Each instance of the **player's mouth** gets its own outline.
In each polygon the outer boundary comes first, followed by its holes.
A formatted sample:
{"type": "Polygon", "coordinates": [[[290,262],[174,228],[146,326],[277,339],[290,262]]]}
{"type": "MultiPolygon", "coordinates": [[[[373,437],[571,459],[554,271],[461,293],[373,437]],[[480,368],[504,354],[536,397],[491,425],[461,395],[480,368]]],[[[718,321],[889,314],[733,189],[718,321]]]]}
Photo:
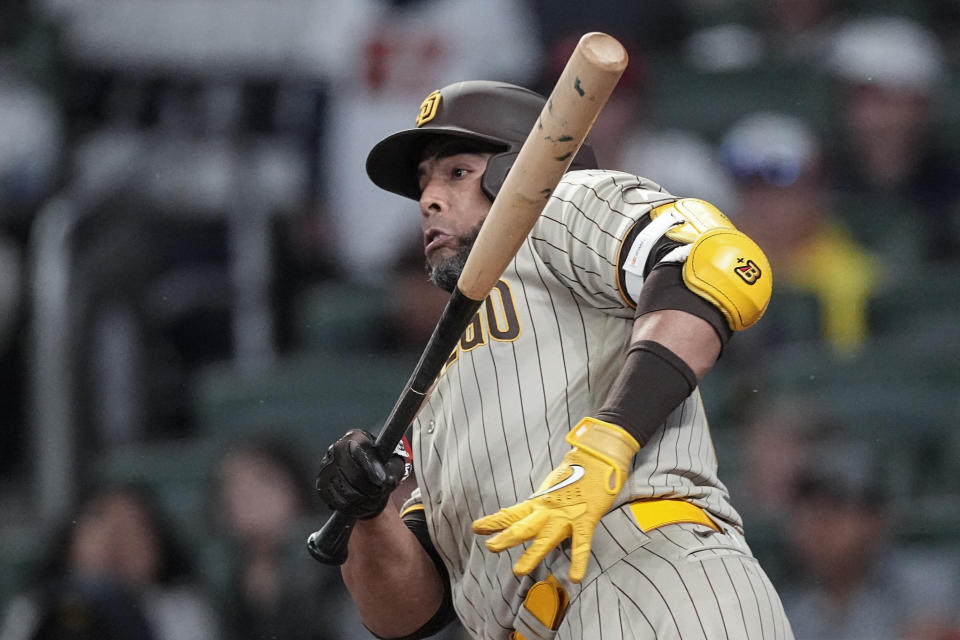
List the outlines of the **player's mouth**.
{"type": "Polygon", "coordinates": [[[432,228],[424,233],[424,251],[427,256],[441,248],[448,246],[453,248],[456,243],[456,237],[435,228],[432,228]]]}

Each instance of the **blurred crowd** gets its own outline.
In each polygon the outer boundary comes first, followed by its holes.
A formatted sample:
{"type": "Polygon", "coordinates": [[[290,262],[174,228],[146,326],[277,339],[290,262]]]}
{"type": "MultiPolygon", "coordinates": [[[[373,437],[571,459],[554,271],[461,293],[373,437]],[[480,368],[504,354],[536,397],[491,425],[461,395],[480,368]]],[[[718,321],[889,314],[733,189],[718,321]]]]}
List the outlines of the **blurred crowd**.
{"type": "Polygon", "coordinates": [[[960,639],[960,64],[960,4],[954,0],[686,0],[676,2],[512,0],[3,0],[0,13],[0,638],[307,639],[366,638],[335,572],[310,560],[303,541],[326,515],[313,498],[311,471],[328,443],[349,427],[378,428],[426,342],[447,296],[425,281],[416,206],[374,188],[363,171],[366,152],[385,134],[411,125],[423,96],[458,79],[498,79],[549,92],[580,34],[597,29],[617,36],[630,51],[631,65],[590,135],[601,166],[645,175],[675,194],[712,201],[766,251],[776,279],[770,310],[757,326],[734,338],[702,387],[725,480],[745,518],[748,537],[781,593],[799,639],[960,639]]]}

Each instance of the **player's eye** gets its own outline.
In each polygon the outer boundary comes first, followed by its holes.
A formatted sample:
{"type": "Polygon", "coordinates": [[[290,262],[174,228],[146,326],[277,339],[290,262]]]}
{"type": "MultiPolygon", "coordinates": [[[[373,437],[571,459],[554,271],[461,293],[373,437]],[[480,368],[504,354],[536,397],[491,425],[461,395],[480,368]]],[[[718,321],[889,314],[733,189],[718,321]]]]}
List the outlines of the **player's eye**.
{"type": "Polygon", "coordinates": [[[463,178],[468,174],[468,170],[462,167],[454,167],[451,172],[451,176],[454,178],[463,178]]]}

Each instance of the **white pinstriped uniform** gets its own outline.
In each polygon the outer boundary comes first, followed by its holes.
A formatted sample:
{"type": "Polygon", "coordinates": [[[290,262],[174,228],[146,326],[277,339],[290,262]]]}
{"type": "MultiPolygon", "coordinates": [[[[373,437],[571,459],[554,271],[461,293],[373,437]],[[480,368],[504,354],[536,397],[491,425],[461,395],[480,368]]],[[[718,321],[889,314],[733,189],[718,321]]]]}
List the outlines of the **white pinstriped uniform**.
{"type": "Polygon", "coordinates": [[[565,545],[549,554],[532,576],[517,578],[511,569],[524,547],[493,554],[471,530],[471,521],[527,498],[570,449],[564,438],[571,426],[599,409],[624,361],[633,323],[634,310],[618,286],[617,261],[626,234],[652,207],[676,199],[656,184],[629,174],[599,170],[567,173],[537,223],[467,332],[413,426],[414,459],[419,487],[411,500],[423,502],[430,535],[452,578],[454,606],[466,629],[476,638],[507,638],[529,585],[551,572],[563,581],[573,601],[556,638],[792,638],[777,595],[743,541],[740,521],[719,478],[708,426],[698,389],[679,406],[635,457],[633,469],[615,506],[596,528],[589,569],[580,586],[566,583],[570,557],[565,545]],[[705,509],[725,529],[722,534],[700,525],[670,525],[646,534],[638,527],[625,503],[648,497],[683,498],[705,509]]]}

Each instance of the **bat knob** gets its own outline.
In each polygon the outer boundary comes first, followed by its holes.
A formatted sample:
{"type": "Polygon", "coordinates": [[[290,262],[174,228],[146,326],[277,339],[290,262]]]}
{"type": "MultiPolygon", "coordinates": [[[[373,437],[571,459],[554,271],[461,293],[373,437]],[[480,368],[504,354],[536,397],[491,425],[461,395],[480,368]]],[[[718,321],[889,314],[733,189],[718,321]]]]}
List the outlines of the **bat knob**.
{"type": "Polygon", "coordinates": [[[335,511],[321,529],[313,533],[308,537],[307,544],[308,551],[318,561],[324,564],[336,566],[341,565],[346,561],[348,554],[348,543],[350,534],[356,522],[354,518],[335,511]]]}

